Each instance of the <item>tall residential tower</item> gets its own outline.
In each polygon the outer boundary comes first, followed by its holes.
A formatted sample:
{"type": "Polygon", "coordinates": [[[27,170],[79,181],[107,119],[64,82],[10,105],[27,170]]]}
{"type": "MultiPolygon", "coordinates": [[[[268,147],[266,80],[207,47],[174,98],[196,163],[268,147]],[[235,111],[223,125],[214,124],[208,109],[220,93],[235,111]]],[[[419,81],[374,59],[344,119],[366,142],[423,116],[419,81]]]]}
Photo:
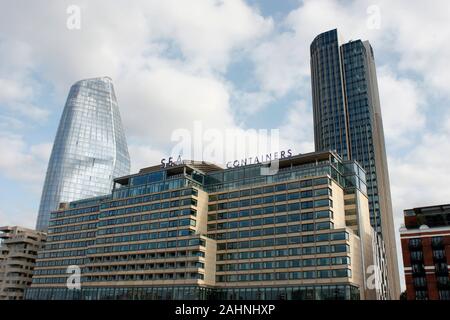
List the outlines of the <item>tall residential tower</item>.
{"type": "Polygon", "coordinates": [[[368,41],[357,40],[340,45],[337,29],[318,35],[311,44],[311,70],[315,145],[316,151],[335,150],[345,159],[355,160],[362,164],[366,172],[371,224],[380,236],[380,246],[385,253],[379,258],[385,261],[387,269],[387,278],[391,299],[398,299],[400,293],[397,256],[387,161],[374,57],[372,48],[368,41]]]}
{"type": "Polygon", "coordinates": [[[110,192],[114,178],[128,174],[130,169],[130,161],[125,136],[111,79],[107,77],[102,77],[78,81],[71,87],[60,122],[53,147],[47,171],[41,199],[36,230],[47,230],[51,211],[56,210],[60,202],[67,202],[106,194],[110,192]]]}

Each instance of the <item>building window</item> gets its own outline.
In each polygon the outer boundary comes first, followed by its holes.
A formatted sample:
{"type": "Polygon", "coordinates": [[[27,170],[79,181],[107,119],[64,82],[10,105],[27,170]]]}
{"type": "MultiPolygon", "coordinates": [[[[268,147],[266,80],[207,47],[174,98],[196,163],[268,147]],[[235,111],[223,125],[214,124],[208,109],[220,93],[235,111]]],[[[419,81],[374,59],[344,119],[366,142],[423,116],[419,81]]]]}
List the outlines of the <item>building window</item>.
{"type": "Polygon", "coordinates": [[[427,291],[421,290],[416,290],[416,300],[428,300],[428,298],[427,291]]]}
{"type": "Polygon", "coordinates": [[[409,247],[412,248],[416,249],[421,248],[421,239],[419,238],[412,238],[414,239],[409,239],[409,247]]]}
{"type": "Polygon", "coordinates": [[[410,256],[411,254],[411,260],[416,261],[422,261],[423,259],[423,252],[421,251],[411,251],[410,256]]]}
{"type": "Polygon", "coordinates": [[[426,279],[425,277],[417,277],[413,279],[414,287],[417,288],[426,288],[427,284],[426,279]]]}
{"type": "Polygon", "coordinates": [[[433,250],[433,256],[435,260],[444,260],[445,258],[445,251],[441,249],[439,250],[433,250]]]}
{"type": "Polygon", "coordinates": [[[443,248],[444,245],[443,238],[442,236],[438,236],[436,237],[432,237],[432,247],[436,249],[440,249],[443,248]]]}

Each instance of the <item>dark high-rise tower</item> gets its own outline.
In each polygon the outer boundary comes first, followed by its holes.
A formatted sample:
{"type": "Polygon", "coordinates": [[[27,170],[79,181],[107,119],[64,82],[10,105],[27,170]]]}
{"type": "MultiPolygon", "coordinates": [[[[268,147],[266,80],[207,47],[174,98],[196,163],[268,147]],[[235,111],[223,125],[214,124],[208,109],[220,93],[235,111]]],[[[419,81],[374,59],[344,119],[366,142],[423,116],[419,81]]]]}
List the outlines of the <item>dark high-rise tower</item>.
{"type": "Polygon", "coordinates": [[[392,299],[398,299],[400,291],[393,214],[391,201],[388,171],[376,73],[373,51],[368,41],[357,40],[340,45],[338,34],[336,29],[318,35],[311,44],[311,70],[315,145],[316,151],[335,150],[345,159],[357,160],[364,167],[367,177],[367,192],[369,200],[371,223],[384,243],[379,244],[384,248],[385,256],[381,257],[386,262],[389,291],[392,299]]]}

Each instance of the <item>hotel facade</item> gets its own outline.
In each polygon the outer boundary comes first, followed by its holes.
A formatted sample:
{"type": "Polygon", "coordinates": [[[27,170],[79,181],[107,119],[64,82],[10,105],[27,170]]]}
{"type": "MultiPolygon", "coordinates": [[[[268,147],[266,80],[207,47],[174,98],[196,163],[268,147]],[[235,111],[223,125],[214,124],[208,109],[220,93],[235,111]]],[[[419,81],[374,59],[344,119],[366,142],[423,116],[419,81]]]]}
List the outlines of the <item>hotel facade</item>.
{"type": "Polygon", "coordinates": [[[51,213],[46,246],[39,254],[31,286],[26,295],[27,299],[190,299],[199,300],[256,299],[260,300],[277,299],[382,299],[387,297],[387,290],[380,281],[370,282],[371,272],[382,273],[384,266],[377,263],[377,247],[376,234],[371,226],[364,170],[356,161],[342,159],[336,153],[326,151],[280,158],[277,172],[267,175],[266,164],[258,163],[240,167],[224,169],[209,163],[188,161],[168,166],[160,165],[142,169],[137,174],[116,178],[110,195],[60,204],[59,210],[51,213]],[[73,274],[67,272],[69,266],[79,266],[81,270],[80,289],[67,289],[73,274]]]}

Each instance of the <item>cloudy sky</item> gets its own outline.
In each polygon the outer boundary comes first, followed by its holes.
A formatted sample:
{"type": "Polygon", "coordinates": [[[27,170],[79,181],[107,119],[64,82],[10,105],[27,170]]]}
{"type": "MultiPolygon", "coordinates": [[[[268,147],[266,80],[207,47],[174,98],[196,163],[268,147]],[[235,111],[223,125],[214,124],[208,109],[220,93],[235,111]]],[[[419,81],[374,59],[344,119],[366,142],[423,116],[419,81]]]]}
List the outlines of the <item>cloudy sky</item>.
{"type": "Polygon", "coordinates": [[[450,167],[450,73],[448,69],[450,53],[450,2],[434,0],[432,6],[424,1],[390,1],[276,0],[110,1],[14,1],[0,0],[0,225],[13,224],[34,227],[46,168],[53,140],[69,88],[76,80],[107,75],[113,79],[128,140],[133,170],[157,163],[172,150],[171,133],[178,128],[190,129],[195,121],[201,121],[203,128],[248,130],[279,128],[283,145],[302,153],[313,151],[313,138],[309,54],[309,44],[317,34],[337,27],[345,41],[358,39],[369,40],[375,50],[397,231],[401,222],[403,208],[450,202],[450,167]],[[77,5],[81,11],[80,29],[67,29],[67,7],[77,5]]]}

